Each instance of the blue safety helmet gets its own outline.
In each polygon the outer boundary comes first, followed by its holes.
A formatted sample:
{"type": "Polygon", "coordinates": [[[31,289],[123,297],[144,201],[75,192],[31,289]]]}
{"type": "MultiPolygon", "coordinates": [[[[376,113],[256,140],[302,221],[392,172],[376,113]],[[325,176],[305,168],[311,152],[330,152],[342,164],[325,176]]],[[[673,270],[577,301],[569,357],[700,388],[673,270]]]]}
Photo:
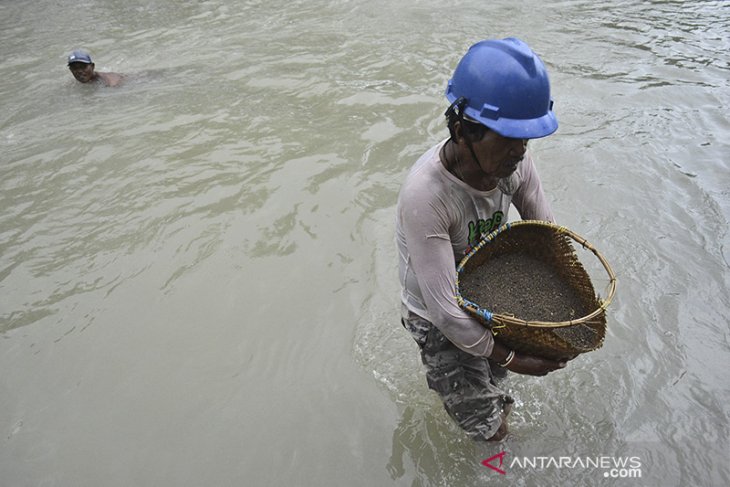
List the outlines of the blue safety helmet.
{"type": "Polygon", "coordinates": [[[485,40],[473,45],[459,62],[447,86],[446,97],[453,104],[458,101],[463,104],[463,114],[505,137],[524,139],[540,138],[551,134],[557,130],[558,123],[553,110],[553,101],[550,96],[550,84],[544,64],[526,43],[515,37],[499,40],[485,40]]]}

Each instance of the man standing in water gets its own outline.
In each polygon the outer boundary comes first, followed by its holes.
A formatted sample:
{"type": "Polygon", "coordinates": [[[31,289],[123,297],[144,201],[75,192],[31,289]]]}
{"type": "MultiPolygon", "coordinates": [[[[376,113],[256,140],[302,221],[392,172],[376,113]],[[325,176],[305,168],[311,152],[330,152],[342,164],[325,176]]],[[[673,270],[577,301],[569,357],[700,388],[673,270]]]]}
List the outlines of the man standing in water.
{"type": "Polygon", "coordinates": [[[121,83],[123,76],[117,73],[107,72],[95,72],[95,63],[93,63],[89,54],[80,50],[75,50],[68,56],[68,66],[75,79],[82,83],[93,83],[100,82],[107,86],[115,87],[121,83]]]}
{"type": "Polygon", "coordinates": [[[555,220],[528,149],[528,140],[547,136],[557,130],[558,124],[552,109],[548,76],[542,60],[522,41],[513,37],[500,40],[486,40],[473,45],[460,61],[447,87],[446,96],[451,105],[445,113],[450,137],[431,148],[412,167],[401,189],[398,200],[396,228],[401,288],[402,322],[420,347],[429,387],[439,394],[448,413],[470,437],[479,440],[500,441],[508,432],[506,418],[514,401],[498,387],[497,383],[509,370],[517,373],[540,376],[566,366],[566,362],[558,362],[518,353],[499,343],[488,329],[458,306],[455,298],[456,264],[489,232],[506,222],[510,204],[514,204],[523,219],[555,220]]]}

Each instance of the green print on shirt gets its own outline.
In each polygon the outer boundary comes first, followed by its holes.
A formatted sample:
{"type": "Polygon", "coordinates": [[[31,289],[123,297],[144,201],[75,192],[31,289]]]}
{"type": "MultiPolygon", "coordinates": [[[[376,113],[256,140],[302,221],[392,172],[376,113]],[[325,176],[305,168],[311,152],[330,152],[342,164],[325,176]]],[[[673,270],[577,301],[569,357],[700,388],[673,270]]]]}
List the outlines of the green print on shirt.
{"type": "Polygon", "coordinates": [[[469,228],[469,237],[468,239],[469,247],[475,246],[481,238],[500,226],[503,220],[504,213],[500,211],[496,211],[491,218],[486,220],[480,219],[476,222],[471,221],[468,226],[469,228]]]}

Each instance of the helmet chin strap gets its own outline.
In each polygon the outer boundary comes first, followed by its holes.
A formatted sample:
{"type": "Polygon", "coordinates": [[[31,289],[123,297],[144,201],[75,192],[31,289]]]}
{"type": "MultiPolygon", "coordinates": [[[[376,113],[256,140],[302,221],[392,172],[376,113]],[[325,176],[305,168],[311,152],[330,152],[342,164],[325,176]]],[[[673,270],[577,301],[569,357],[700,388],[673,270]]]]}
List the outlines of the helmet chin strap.
{"type": "MultiPolygon", "coordinates": [[[[501,178],[496,177],[493,172],[489,172],[485,171],[480,163],[480,161],[473,148],[471,141],[467,137],[463,137],[467,146],[474,161],[477,165],[482,174],[488,178],[492,178],[493,179],[498,180],[501,178]]],[[[458,149],[455,149],[455,155],[458,163],[460,160],[458,156],[458,149]]]]}
{"type": "MultiPolygon", "coordinates": [[[[448,115],[455,112],[458,118],[458,120],[462,128],[463,137],[471,154],[472,157],[477,164],[480,168],[482,167],[478,158],[473,148],[471,141],[465,134],[463,130],[464,124],[464,108],[468,101],[465,97],[460,97],[452,103],[448,109],[446,114],[448,115]]],[[[455,133],[451,134],[453,141],[455,133]]],[[[458,161],[458,155],[457,158],[458,161]]]]}
{"type": "MultiPolygon", "coordinates": [[[[460,97],[451,104],[446,113],[448,115],[452,112],[456,113],[463,131],[465,119],[464,118],[464,108],[468,101],[465,97],[460,97]]],[[[490,178],[498,179],[491,173],[484,170],[477,155],[473,148],[473,145],[470,139],[463,133],[462,137],[463,137],[473,159],[483,174],[490,178]]],[[[451,138],[453,141],[456,134],[452,133],[451,138]]],[[[458,159],[458,150],[457,153],[457,162],[461,162],[458,159]]]]}
{"type": "Polygon", "coordinates": [[[473,146],[470,140],[466,137],[464,137],[467,146],[470,152],[473,159],[476,163],[477,165],[483,173],[489,175],[483,168],[478,157],[477,156],[473,148],[473,146]]]}
{"type": "MultiPolygon", "coordinates": [[[[486,176],[490,178],[498,179],[494,175],[500,168],[493,172],[489,172],[485,171],[474,149],[471,141],[468,137],[464,135],[463,137],[471,155],[474,161],[477,165],[480,171],[486,176]]],[[[460,117],[462,123],[463,128],[463,117],[460,117]]]]}

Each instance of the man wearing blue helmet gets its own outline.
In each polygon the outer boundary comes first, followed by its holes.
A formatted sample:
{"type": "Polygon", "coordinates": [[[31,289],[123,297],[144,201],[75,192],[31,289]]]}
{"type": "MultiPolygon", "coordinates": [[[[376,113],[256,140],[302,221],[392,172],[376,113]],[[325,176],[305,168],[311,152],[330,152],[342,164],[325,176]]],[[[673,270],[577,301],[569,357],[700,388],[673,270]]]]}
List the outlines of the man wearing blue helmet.
{"type": "Polygon", "coordinates": [[[516,353],[495,340],[490,330],[460,308],[455,299],[456,265],[483,237],[507,221],[510,204],[515,206],[523,219],[555,221],[527,146],[529,139],[545,137],[557,129],[547,72],[540,58],[520,39],[508,38],[500,40],[486,40],[473,45],[460,61],[447,87],[446,96],[451,104],[446,114],[450,137],[430,149],[418,159],[406,178],[398,197],[396,229],[401,287],[402,322],[420,347],[429,387],[439,393],[449,415],[473,438],[479,440],[501,440],[507,433],[506,418],[514,401],[496,385],[507,371],[539,376],[564,367],[564,363],[516,353]]]}
{"type": "Polygon", "coordinates": [[[72,74],[76,80],[82,83],[94,83],[98,82],[102,83],[106,86],[117,86],[122,81],[123,76],[117,73],[107,72],[95,72],[95,63],[93,63],[89,54],[81,50],[75,50],[69,55],[67,64],[72,74]]]}

